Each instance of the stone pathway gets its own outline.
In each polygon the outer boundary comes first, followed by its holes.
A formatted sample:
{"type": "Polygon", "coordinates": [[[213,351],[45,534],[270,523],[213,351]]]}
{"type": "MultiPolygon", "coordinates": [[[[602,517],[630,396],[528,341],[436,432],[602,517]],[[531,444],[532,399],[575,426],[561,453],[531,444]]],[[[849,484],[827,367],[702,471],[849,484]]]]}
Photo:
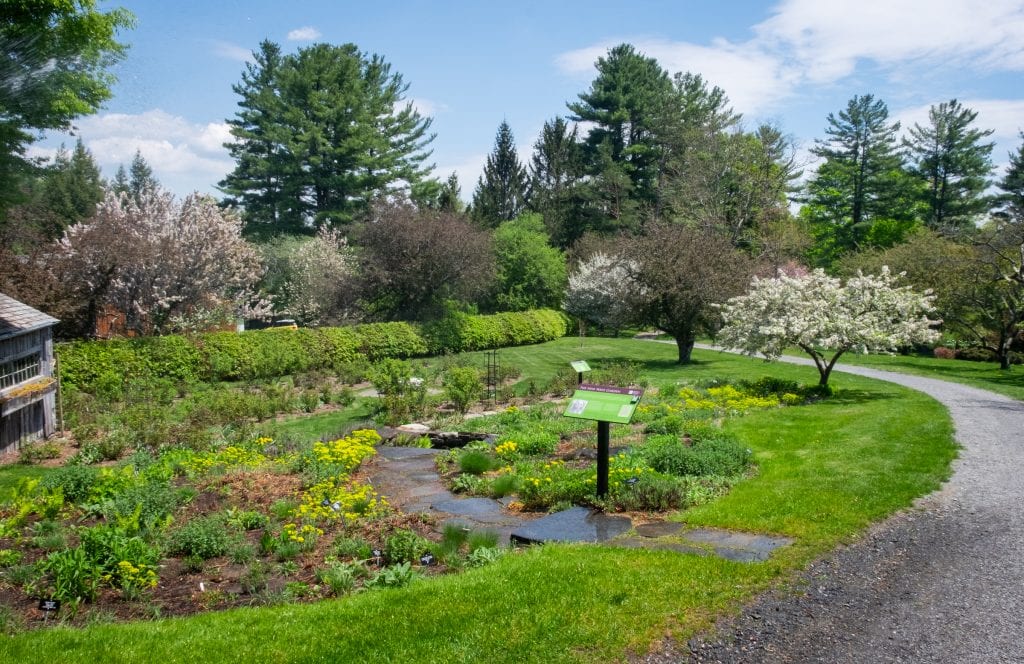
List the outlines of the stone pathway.
{"type": "Polygon", "coordinates": [[[443,523],[457,523],[472,529],[496,531],[504,542],[508,540],[512,531],[536,516],[509,512],[500,501],[481,497],[461,497],[448,490],[441,481],[436,469],[434,459],[443,450],[419,448],[380,446],[378,450],[378,457],[371,468],[367,479],[379,493],[387,497],[389,502],[408,513],[424,512],[438,516],[443,523]]]}
{"type": "Polygon", "coordinates": [[[607,515],[585,507],[576,507],[549,515],[514,513],[505,509],[511,498],[498,500],[482,497],[460,497],[445,488],[436,470],[435,457],[442,450],[422,448],[381,446],[367,479],[391,503],[408,513],[424,512],[438,516],[443,523],[458,523],[468,528],[496,531],[502,540],[520,544],[552,542],[587,542],[634,548],[645,548],[703,555],[715,554],[734,561],[751,562],[766,560],[774,549],[792,542],[788,539],[710,529],[684,530],[684,524],[664,521],[642,524],[634,529],[630,518],[622,515],[607,515]]]}
{"type": "Polygon", "coordinates": [[[623,547],[673,551],[701,555],[715,555],[738,562],[757,562],[766,560],[775,549],[793,543],[791,539],[705,528],[687,530],[685,524],[677,522],[657,521],[638,525],[634,530],[630,518],[620,515],[606,515],[584,507],[575,507],[570,509],[543,517],[527,524],[511,533],[512,541],[525,544],[549,542],[594,542],[623,547]]]}

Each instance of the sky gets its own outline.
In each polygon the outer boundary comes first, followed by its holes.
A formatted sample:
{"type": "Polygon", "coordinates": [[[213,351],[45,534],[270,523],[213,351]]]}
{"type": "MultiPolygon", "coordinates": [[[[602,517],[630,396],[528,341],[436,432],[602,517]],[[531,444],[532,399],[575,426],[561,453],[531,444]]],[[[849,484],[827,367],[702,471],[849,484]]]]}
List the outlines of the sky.
{"type": "Polygon", "coordinates": [[[51,134],[32,147],[32,154],[43,157],[80,136],[108,178],[139,149],[162,184],[180,197],[195,191],[220,196],[215,184],[234,167],[223,143],[231,139],[226,120],[234,118],[239,97],[231,90],[260,41],[269,38],[289,53],[316,43],[355,44],[362,52],[381,54],[409,85],[406,97],[425,115],[432,117],[434,174],[442,180],[455,171],[468,201],[502,120],[508,121],[525,163],[545,121],[569,114],[566,105],[588,89],[596,73],[593,63],[613,46],[628,41],[671,73],[690,70],[723,89],[749,129],[767,120],[776,123],[793,141],[809,173],[814,165],[807,150],[824,134],[828,114],[840,111],[854,95],[871,94],[887,103],[891,116],[905,127],[926,122],[929,106],[954,98],[978,112],[977,126],[993,130],[994,162],[1003,169],[1024,128],[1024,0],[811,0],[700,2],[695,0],[561,1],[502,3],[474,1],[234,0],[99,0],[101,11],[120,6],[134,12],[138,25],[118,36],[129,48],[125,59],[114,67],[113,96],[98,114],[76,120],[74,136],[51,134]]]}

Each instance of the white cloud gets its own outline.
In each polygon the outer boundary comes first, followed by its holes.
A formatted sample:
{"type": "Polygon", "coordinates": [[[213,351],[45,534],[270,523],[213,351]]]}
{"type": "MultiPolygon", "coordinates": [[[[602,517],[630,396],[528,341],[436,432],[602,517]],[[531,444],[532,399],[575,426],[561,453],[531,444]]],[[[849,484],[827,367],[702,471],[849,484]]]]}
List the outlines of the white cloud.
{"type": "Polygon", "coordinates": [[[407,103],[411,103],[416,111],[422,116],[427,117],[434,117],[439,113],[448,110],[447,105],[423,98],[408,98],[398,104],[398,110],[403,109],[407,103]]]}
{"type": "MultiPolygon", "coordinates": [[[[960,104],[979,113],[973,125],[982,130],[993,130],[992,139],[1015,141],[1024,127],[1024,99],[1013,100],[991,99],[966,99],[960,100],[960,104]]],[[[894,119],[899,120],[904,129],[911,127],[916,123],[926,127],[928,120],[928,114],[931,104],[903,109],[894,114],[894,119]]]]}
{"type": "Polygon", "coordinates": [[[834,82],[853,72],[859,60],[870,60],[882,65],[919,61],[952,60],[968,65],[1011,70],[1024,69],[1024,4],[1017,0],[990,0],[983,3],[972,0],[854,0],[823,2],[819,0],[785,0],[777,6],[772,17],[754,27],[756,44],[766,49],[779,50],[801,64],[802,73],[813,83],[834,82]]]}
{"type": "MultiPolygon", "coordinates": [[[[230,139],[229,126],[224,122],[193,123],[179,116],[172,115],[159,109],[153,109],[139,114],[111,113],[84,118],[77,123],[77,132],[108,177],[113,175],[119,165],[129,165],[136,151],[140,151],[163,186],[180,196],[196,191],[216,194],[215,185],[235,166],[222,144],[230,139]]],[[[62,137],[56,137],[47,143],[59,142],[62,137]]],[[[66,136],[62,138],[66,143],[70,143],[66,136]]]]}
{"type": "Polygon", "coordinates": [[[323,33],[311,26],[305,26],[300,28],[294,29],[287,33],[287,39],[290,41],[313,41],[321,37],[323,33]]]}
{"type": "Polygon", "coordinates": [[[223,58],[239,62],[248,62],[252,61],[252,54],[251,50],[229,42],[215,41],[212,42],[214,54],[223,58]]]}
{"type": "Polygon", "coordinates": [[[609,47],[625,41],[633,44],[642,52],[657,59],[666,70],[695,72],[725,90],[737,110],[747,115],[771,111],[803,84],[831,84],[853,74],[861,61],[869,61],[887,69],[893,78],[912,76],[907,71],[926,66],[954,66],[996,70],[1024,71],[1024,3],[1019,0],[993,0],[982,4],[971,0],[832,0],[783,0],[774,10],[770,18],[752,27],[754,37],[741,43],[718,38],[707,44],[651,39],[610,39],[557,56],[556,67],[569,74],[590,73],[597,58],[606,54],[609,47]]]}

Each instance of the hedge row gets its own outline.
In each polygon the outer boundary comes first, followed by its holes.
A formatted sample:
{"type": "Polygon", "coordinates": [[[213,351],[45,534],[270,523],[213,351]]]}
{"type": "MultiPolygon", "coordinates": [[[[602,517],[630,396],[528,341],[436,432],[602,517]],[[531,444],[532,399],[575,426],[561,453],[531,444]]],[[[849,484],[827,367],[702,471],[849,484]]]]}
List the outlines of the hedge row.
{"type": "Polygon", "coordinates": [[[547,309],[502,313],[491,315],[472,315],[454,312],[442,319],[428,324],[424,327],[424,336],[428,339],[431,353],[472,351],[544,342],[564,336],[568,330],[568,318],[560,312],[547,309]]]}
{"type": "Polygon", "coordinates": [[[101,341],[80,341],[57,345],[63,384],[91,392],[109,390],[117,393],[127,377],[156,377],[182,382],[236,380],[267,378],[310,370],[337,370],[358,359],[407,358],[442,352],[454,352],[538,343],[564,336],[568,327],[565,316],[550,309],[483,316],[454,314],[443,320],[420,327],[403,322],[367,324],[340,328],[271,329],[241,333],[217,332],[188,336],[169,336],[101,341]]]}

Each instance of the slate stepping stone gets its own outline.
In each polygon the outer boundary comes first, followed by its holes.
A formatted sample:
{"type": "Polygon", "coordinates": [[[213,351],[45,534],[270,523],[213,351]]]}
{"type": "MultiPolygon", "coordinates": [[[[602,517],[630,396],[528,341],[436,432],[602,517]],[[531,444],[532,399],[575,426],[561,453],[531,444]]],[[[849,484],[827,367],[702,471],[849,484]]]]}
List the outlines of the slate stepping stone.
{"type": "Polygon", "coordinates": [[[638,535],[643,537],[652,538],[676,535],[685,527],[681,522],[659,521],[654,522],[638,525],[635,529],[638,535]]]}
{"type": "Polygon", "coordinates": [[[710,544],[717,555],[727,559],[742,562],[751,562],[767,560],[770,556],[771,552],[780,547],[788,545],[794,542],[791,538],[744,533],[704,528],[684,532],[681,536],[686,540],[697,543],[710,544]]]}
{"type": "Polygon", "coordinates": [[[441,450],[430,448],[405,447],[380,446],[376,448],[379,455],[384,458],[389,460],[412,459],[419,457],[431,457],[439,454],[441,450]]]}
{"type": "Polygon", "coordinates": [[[510,537],[514,543],[527,544],[550,542],[604,542],[630,530],[632,526],[630,518],[622,516],[611,516],[582,507],[575,507],[530,522],[512,532],[510,537]]]}

